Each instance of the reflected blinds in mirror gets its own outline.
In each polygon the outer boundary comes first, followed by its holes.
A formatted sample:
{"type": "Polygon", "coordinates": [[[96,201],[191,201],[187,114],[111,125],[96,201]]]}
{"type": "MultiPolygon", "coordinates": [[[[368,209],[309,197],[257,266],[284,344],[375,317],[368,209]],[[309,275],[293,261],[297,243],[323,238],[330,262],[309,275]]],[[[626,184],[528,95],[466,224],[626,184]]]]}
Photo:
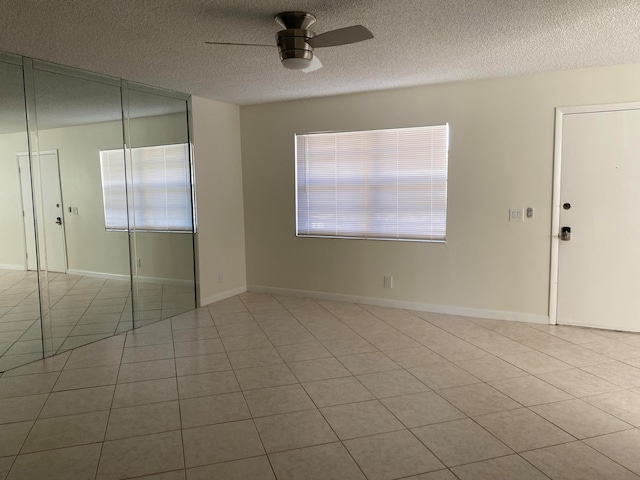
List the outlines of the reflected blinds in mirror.
{"type": "MultiPolygon", "coordinates": [[[[188,148],[188,144],[177,144],[136,148],[131,149],[132,187],[134,217],[130,222],[137,230],[171,232],[192,232],[191,192],[188,148]]],[[[127,230],[127,201],[124,150],[101,150],[100,155],[104,204],[105,228],[109,230],[127,230]]]]}

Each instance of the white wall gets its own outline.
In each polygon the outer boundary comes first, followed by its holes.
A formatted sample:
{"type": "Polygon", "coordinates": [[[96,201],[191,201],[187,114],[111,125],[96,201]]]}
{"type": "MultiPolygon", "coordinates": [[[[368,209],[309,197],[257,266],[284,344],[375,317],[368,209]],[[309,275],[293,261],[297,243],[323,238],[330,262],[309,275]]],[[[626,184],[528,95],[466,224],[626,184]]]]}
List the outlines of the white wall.
{"type": "Polygon", "coordinates": [[[192,97],[193,128],[198,222],[198,263],[200,287],[200,303],[204,305],[246,290],[246,282],[244,215],[240,138],[240,118],[239,107],[198,97],[192,97]],[[223,281],[219,280],[222,273],[223,281]]]}
{"type": "Polygon", "coordinates": [[[0,230],[0,268],[12,268],[19,269],[25,267],[25,249],[20,180],[16,152],[26,152],[28,148],[26,132],[18,133],[0,135],[0,205],[2,205],[2,226],[0,230]]]}
{"type": "Polygon", "coordinates": [[[286,289],[368,297],[394,306],[416,301],[413,307],[516,319],[544,320],[548,312],[552,171],[553,163],[554,108],[558,106],[640,101],[640,64],[551,73],[241,107],[241,118],[247,271],[248,289],[286,289]],[[294,157],[294,133],[333,130],[357,130],[441,124],[449,122],[451,131],[449,170],[447,244],[358,240],[295,238],[294,157]],[[534,207],[534,217],[522,223],[508,222],[508,208],[534,207]],[[394,275],[394,289],[383,289],[383,275],[394,275]]]}

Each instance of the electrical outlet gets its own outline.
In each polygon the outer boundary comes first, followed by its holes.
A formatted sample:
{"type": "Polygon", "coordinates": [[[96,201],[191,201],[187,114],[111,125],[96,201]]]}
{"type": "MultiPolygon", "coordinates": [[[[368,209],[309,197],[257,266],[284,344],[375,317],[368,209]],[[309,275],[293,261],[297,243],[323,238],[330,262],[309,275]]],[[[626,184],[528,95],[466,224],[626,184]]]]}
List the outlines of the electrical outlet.
{"type": "Polygon", "coordinates": [[[218,275],[218,282],[220,283],[224,283],[224,274],[221,272],[219,272],[218,275]]]}
{"type": "Polygon", "coordinates": [[[393,276],[384,276],[384,288],[389,288],[389,289],[393,288],[393,276]]]}

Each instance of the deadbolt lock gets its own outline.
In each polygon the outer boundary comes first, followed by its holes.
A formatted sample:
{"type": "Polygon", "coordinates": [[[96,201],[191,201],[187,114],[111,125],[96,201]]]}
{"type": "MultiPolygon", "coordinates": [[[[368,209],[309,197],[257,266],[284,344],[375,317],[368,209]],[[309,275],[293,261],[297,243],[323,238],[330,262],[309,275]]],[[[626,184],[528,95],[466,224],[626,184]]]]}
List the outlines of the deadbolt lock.
{"type": "Polygon", "coordinates": [[[567,241],[571,240],[571,227],[566,226],[561,228],[560,239],[563,241],[567,241]]]}

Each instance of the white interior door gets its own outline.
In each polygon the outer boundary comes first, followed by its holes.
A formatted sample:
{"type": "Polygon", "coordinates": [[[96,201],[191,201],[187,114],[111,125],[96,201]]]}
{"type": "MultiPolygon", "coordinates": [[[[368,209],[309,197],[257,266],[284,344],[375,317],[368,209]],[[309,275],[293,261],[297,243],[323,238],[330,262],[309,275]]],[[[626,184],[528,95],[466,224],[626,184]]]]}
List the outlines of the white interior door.
{"type": "MultiPolygon", "coordinates": [[[[46,253],[47,267],[48,271],[65,273],[67,268],[65,235],[63,222],[64,218],[60,182],[58,159],[56,152],[41,152],[39,157],[34,159],[34,168],[40,172],[36,177],[41,185],[41,195],[42,205],[41,220],[43,228],[39,228],[40,236],[41,255],[46,253]]],[[[19,155],[20,170],[23,195],[23,203],[27,257],[29,270],[36,270],[35,259],[35,244],[33,230],[33,211],[31,202],[30,191],[27,187],[31,182],[28,155],[19,155]]],[[[39,182],[35,182],[36,198],[40,201],[40,196],[36,186],[39,182]]],[[[41,202],[37,201],[35,205],[39,206],[41,202]]]]}
{"type": "Polygon", "coordinates": [[[559,240],[558,260],[557,323],[629,331],[640,331],[640,109],[586,113],[564,114],[562,124],[562,139],[560,195],[560,228],[570,227],[570,241],[559,240]]]}

